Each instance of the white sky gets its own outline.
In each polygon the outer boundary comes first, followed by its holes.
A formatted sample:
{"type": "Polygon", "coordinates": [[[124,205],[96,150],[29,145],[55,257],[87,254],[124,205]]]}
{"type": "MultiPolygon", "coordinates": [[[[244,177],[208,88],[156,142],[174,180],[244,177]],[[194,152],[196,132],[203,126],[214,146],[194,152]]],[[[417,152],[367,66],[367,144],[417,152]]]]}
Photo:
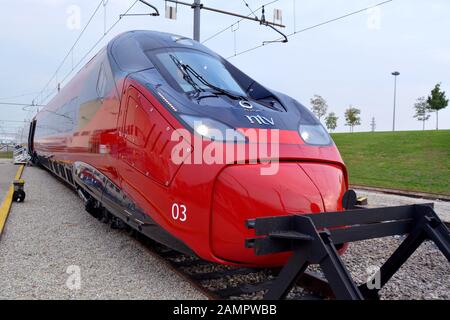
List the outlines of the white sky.
{"type": "MultiPolygon", "coordinates": [[[[401,72],[398,81],[397,130],[420,130],[422,125],[413,118],[413,104],[418,97],[427,95],[437,82],[442,82],[442,87],[450,97],[450,2],[446,0],[395,0],[381,7],[380,12],[363,13],[293,36],[287,44],[272,44],[229,60],[234,64],[267,87],[289,94],[307,106],[313,94],[320,94],[328,101],[329,109],[339,116],[337,131],[349,131],[344,125],[344,111],[351,104],[362,110],[362,124],[354,131],[369,131],[371,118],[376,117],[377,131],[392,130],[393,80],[391,72],[397,70],[401,72]]],[[[96,0],[0,0],[0,98],[40,91],[51,77],[81,31],[68,28],[69,9],[72,4],[80,7],[82,28],[100,1],[96,0]]],[[[285,31],[290,34],[294,29],[294,1],[295,1],[296,31],[304,28],[377,3],[381,0],[280,0],[266,9],[267,18],[272,19],[274,8],[283,9],[283,23],[287,25],[285,31]]],[[[192,37],[192,9],[178,5],[178,21],[164,19],[164,0],[146,0],[160,8],[161,17],[125,17],[92,52],[81,65],[117,34],[127,30],[142,29],[165,31],[192,37]]],[[[241,22],[236,33],[236,46],[238,52],[278,37],[276,33],[254,22],[241,22]]],[[[104,12],[102,7],[75,48],[74,59],[76,64],[104,32],[104,12]]],[[[202,11],[202,39],[206,38],[236,21],[235,18],[202,11]]],[[[219,36],[204,44],[225,57],[234,55],[234,32],[228,30],[219,36]]],[[[135,0],[109,0],[106,9],[106,22],[109,27],[135,0]]],[[[246,14],[250,13],[241,0],[225,1],[215,0],[203,0],[205,5],[246,14]]],[[[21,120],[32,115],[18,107],[0,105],[0,120],[21,120]]],[[[439,113],[439,127],[450,129],[450,106],[439,113]]],[[[71,69],[71,59],[67,60],[58,76],[59,82],[71,69]]],[[[1,100],[30,103],[34,95],[1,100]]],[[[248,0],[250,7],[255,9],[270,0],[248,0]]],[[[1,130],[10,132],[17,124],[0,122],[1,130]]],[[[140,13],[149,11],[143,4],[137,4],[131,12],[140,13]]],[[[432,130],[435,126],[435,117],[433,114],[425,127],[432,130]]],[[[50,87],[55,88],[58,81],[54,80],[50,87]]]]}

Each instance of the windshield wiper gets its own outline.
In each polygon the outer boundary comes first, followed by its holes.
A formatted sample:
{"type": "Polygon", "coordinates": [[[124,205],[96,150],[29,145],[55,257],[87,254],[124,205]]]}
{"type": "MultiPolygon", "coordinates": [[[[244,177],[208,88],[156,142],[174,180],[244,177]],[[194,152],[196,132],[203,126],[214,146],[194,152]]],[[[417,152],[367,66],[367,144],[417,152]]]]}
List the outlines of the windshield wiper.
{"type": "Polygon", "coordinates": [[[233,99],[240,100],[246,100],[246,98],[242,96],[232,93],[224,89],[214,85],[209,82],[189,65],[186,64],[182,64],[182,66],[186,72],[186,73],[190,72],[191,73],[204,85],[212,89],[221,94],[226,95],[231,98],[233,99]]]}
{"type": "Polygon", "coordinates": [[[193,79],[186,70],[185,67],[185,65],[180,62],[174,55],[170,54],[170,57],[177,67],[181,72],[183,75],[183,79],[191,85],[197,93],[204,91],[193,79]]]}

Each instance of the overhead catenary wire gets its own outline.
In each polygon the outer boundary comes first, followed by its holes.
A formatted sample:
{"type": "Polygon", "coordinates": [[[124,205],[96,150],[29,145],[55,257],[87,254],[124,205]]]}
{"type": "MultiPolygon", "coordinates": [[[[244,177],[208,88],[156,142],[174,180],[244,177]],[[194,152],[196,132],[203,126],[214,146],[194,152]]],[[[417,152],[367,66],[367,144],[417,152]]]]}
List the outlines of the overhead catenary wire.
{"type": "MultiPolygon", "coordinates": [[[[333,19],[328,20],[323,22],[300,30],[296,30],[286,36],[291,37],[296,34],[310,30],[345,18],[373,8],[394,1],[392,0],[388,0],[372,6],[361,9],[333,19]]],[[[86,58],[116,25],[120,22],[121,18],[120,18],[108,29],[104,33],[78,62],[73,66],[69,73],[62,78],[61,83],[63,83],[72,73],[86,58]]],[[[55,77],[63,64],[67,59],[75,47],[75,46],[99,9],[104,2],[105,1],[101,0],[96,8],[85,26],[72,47],[48,83],[40,93],[41,95],[55,77]]],[[[203,41],[202,44],[212,39],[239,23],[243,18],[235,22],[229,26],[219,31],[203,41]]],[[[231,58],[250,52],[266,45],[268,43],[264,43],[240,52],[236,52],[228,58],[231,58]]],[[[280,0],[273,0],[253,11],[249,6],[249,8],[252,13],[247,16],[249,16],[262,9],[263,6],[267,6],[280,0]]],[[[140,0],[136,0],[125,12],[126,15],[135,5],[140,0]]],[[[53,89],[50,93],[43,98],[41,102],[46,100],[53,94],[55,89],[53,89]]],[[[26,106],[39,106],[33,103],[33,104],[26,106]]],[[[242,1],[248,6],[247,2],[244,0],[242,1]]]]}
{"type": "MultiPolygon", "coordinates": [[[[395,1],[393,0],[387,0],[368,7],[363,8],[332,19],[330,19],[314,25],[299,30],[295,30],[291,33],[285,36],[289,38],[297,34],[301,33],[320,27],[349,17],[358,14],[386,4],[395,1]]],[[[230,59],[244,54],[255,50],[265,46],[270,43],[263,42],[262,44],[255,46],[245,50],[239,52],[226,58],[230,59]]],[[[282,36],[276,40],[282,40],[283,38],[282,36]]]]}
{"type": "Polygon", "coordinates": [[[15,99],[28,96],[34,95],[39,93],[39,91],[35,91],[37,92],[33,92],[25,93],[17,95],[4,97],[0,97],[0,100],[6,100],[15,99]]]}
{"type": "MultiPolygon", "coordinates": [[[[37,94],[31,103],[26,104],[24,103],[11,103],[7,102],[1,103],[2,105],[21,106],[23,111],[28,111],[28,119],[32,113],[35,107],[42,107],[46,105],[36,103],[37,100],[41,103],[46,101],[53,94],[55,90],[60,88],[60,84],[63,83],[86,58],[92,51],[120,21],[122,15],[120,15],[118,20],[108,29],[106,29],[106,5],[108,4],[108,0],[101,0],[97,6],[84,27],[58,67],[49,80],[45,85],[42,90],[37,92],[10,97],[0,98],[3,100],[21,97],[28,95],[33,95],[37,94]],[[82,58],[75,66],[74,64],[74,51],[76,46],[98,12],[103,5],[104,9],[104,34],[82,58]],[[58,74],[61,69],[69,57],[71,58],[71,69],[63,78],[59,83],[58,79],[58,74]],[[53,80],[56,80],[57,86],[54,88],[50,89],[49,93],[44,97],[44,94],[53,80]]],[[[154,7],[141,0],[136,0],[125,12],[126,15],[135,5],[139,1],[152,7],[154,7]]]]}
{"type": "Polygon", "coordinates": [[[251,9],[247,1],[246,0],[242,0],[245,5],[249,10],[251,13],[251,14],[255,16],[255,18],[259,18],[258,17],[255,12],[251,9]]]}
{"type": "Polygon", "coordinates": [[[4,105],[17,106],[24,106],[28,107],[31,106],[35,106],[39,107],[40,106],[44,106],[44,105],[29,103],[23,103],[7,102],[0,102],[0,105],[4,105]]]}
{"type": "MultiPolygon", "coordinates": [[[[40,98],[39,102],[45,101],[53,94],[56,88],[50,89],[50,92],[46,96],[42,96],[46,90],[51,82],[56,79],[58,83],[57,86],[61,83],[63,83],[74,70],[77,69],[80,64],[104,38],[111,30],[119,22],[121,17],[127,14],[134,6],[139,0],[136,0],[120,17],[109,29],[104,28],[104,34],[84,56],[74,65],[73,60],[73,53],[76,45],[79,41],[89,25],[103,4],[104,8],[107,1],[101,0],[98,4],[93,13],[74,43],[50,79],[36,97],[32,100],[35,101],[40,98]],[[69,57],[72,57],[72,67],[69,73],[64,76],[62,80],[58,81],[57,77],[60,70],[69,57]]],[[[260,10],[263,6],[259,7],[257,10],[253,11],[245,0],[243,1],[252,13],[246,16],[255,15],[257,18],[255,11],[260,10]]],[[[273,0],[263,5],[266,6],[279,1],[280,0],[273,0]]],[[[220,32],[202,42],[208,41],[216,36],[222,32],[220,32]]],[[[240,20],[232,25],[232,26],[240,22],[244,19],[240,19],[240,20]]],[[[223,32],[230,27],[228,27],[222,31],[223,32]]],[[[105,15],[106,13],[106,7],[105,9],[105,15]]],[[[105,18],[106,21],[106,15],[105,18]]]]}
{"type": "MultiPolygon", "coordinates": [[[[75,66],[74,69],[76,69],[86,58],[97,46],[109,33],[121,20],[121,18],[118,18],[112,26],[106,30],[106,31],[95,43],[88,51],[78,62],[75,66]]],[[[124,14],[127,14],[135,5],[139,0],[135,0],[133,4],[126,10],[124,14]]],[[[71,72],[65,76],[61,82],[63,82],[70,76],[71,72]]]]}
{"type": "MultiPolygon", "coordinates": [[[[121,17],[119,17],[104,33],[94,44],[83,56],[73,67],[71,71],[66,74],[61,80],[60,82],[62,83],[67,80],[67,79],[72,73],[91,53],[97,46],[109,33],[121,20],[121,17]]],[[[123,14],[127,14],[136,4],[139,0],[135,0],[128,8],[123,14]]],[[[56,89],[55,87],[49,94],[42,99],[42,101],[46,101],[54,92],[56,89]]]]}
{"type": "Polygon", "coordinates": [[[25,123],[28,121],[22,120],[6,120],[0,119],[0,123],[4,122],[19,123],[24,123],[25,121],[25,123]]]}
{"type": "Polygon", "coordinates": [[[14,129],[23,127],[26,122],[24,121],[16,122],[10,123],[12,122],[6,122],[0,121],[0,126],[4,128],[14,129]]]}
{"type": "Polygon", "coordinates": [[[107,26],[107,5],[109,0],[103,0],[103,1],[102,5],[103,3],[104,13],[104,33],[106,32],[107,26]]]}
{"type": "MultiPolygon", "coordinates": [[[[202,41],[202,44],[206,43],[206,42],[211,40],[216,37],[225,32],[234,26],[238,24],[244,20],[243,18],[240,19],[235,21],[235,22],[228,26],[220,30],[202,41]]],[[[268,6],[281,0],[273,0],[257,8],[257,9],[253,11],[256,12],[260,10],[265,6],[268,6]]],[[[253,14],[248,14],[247,17],[251,16],[253,14]]]]}
{"type": "MultiPolygon", "coordinates": [[[[43,88],[35,98],[36,99],[38,98],[40,94],[42,94],[51,82],[57,77],[58,73],[64,65],[68,58],[73,52],[76,46],[95,16],[103,4],[104,0],[100,0],[100,1],[84,27],[81,31],[74,43],[61,62],[49,80],[45,85],[43,88]]],[[[72,71],[73,69],[73,64],[72,66],[72,71]]]]}

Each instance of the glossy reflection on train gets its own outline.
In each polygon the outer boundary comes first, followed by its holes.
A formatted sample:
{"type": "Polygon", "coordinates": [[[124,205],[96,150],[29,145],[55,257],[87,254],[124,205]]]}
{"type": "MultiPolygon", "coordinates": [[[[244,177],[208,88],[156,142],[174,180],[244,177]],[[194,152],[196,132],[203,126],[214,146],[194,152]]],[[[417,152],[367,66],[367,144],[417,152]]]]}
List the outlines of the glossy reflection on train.
{"type": "MultiPolygon", "coordinates": [[[[199,43],[184,37],[152,31],[130,31],[116,37],[81,69],[32,121],[29,140],[32,158],[74,187],[90,207],[106,212],[153,239],[181,252],[193,254],[210,261],[224,264],[266,267],[284,265],[290,253],[258,256],[244,246],[245,238],[254,237],[254,231],[246,229],[245,222],[249,218],[343,210],[341,200],[348,187],[347,171],[335,144],[315,116],[301,104],[292,98],[263,86],[220,56],[199,43]]],[[[286,74],[296,70],[284,70],[286,74]]]]}

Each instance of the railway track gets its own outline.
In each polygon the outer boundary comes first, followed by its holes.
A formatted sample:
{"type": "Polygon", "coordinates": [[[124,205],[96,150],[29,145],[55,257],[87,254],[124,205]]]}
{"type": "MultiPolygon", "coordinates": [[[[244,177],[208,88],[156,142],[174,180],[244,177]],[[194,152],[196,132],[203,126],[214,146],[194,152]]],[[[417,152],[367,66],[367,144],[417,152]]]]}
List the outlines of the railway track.
{"type": "MultiPolygon", "coordinates": [[[[169,265],[174,271],[180,275],[203,293],[210,299],[215,300],[261,300],[268,289],[279,272],[279,269],[273,268],[253,268],[226,266],[213,263],[192,256],[188,256],[166,247],[140,234],[132,232],[132,236],[155,255],[169,265]]],[[[333,298],[333,294],[330,289],[326,281],[318,273],[308,272],[297,281],[297,285],[291,291],[287,298],[294,300],[321,300],[333,298]]]]}
{"type": "MultiPolygon", "coordinates": [[[[120,229],[127,233],[144,246],[155,256],[172,268],[171,269],[189,282],[211,300],[261,300],[280,270],[273,268],[251,268],[227,266],[213,263],[191,256],[180,253],[154,241],[126,225],[109,213],[105,216],[93,215],[97,220],[110,224],[111,228],[120,229]]],[[[296,284],[287,296],[287,300],[320,300],[333,299],[334,295],[326,280],[317,272],[308,271],[298,279],[296,284]]],[[[74,189],[61,180],[57,179],[64,185],[76,193],[74,189]]],[[[450,231],[450,222],[444,222],[444,223],[450,231]]]]}
{"type": "MultiPolygon", "coordinates": [[[[220,265],[203,260],[196,257],[188,256],[166,247],[138,233],[132,232],[133,237],[142,244],[155,255],[170,266],[173,270],[206,295],[209,299],[216,300],[259,300],[263,299],[265,293],[279,272],[280,269],[235,267],[220,265]]],[[[333,299],[334,295],[326,280],[318,273],[309,271],[305,273],[301,278],[297,280],[297,284],[286,298],[290,300],[320,300],[333,299]]],[[[445,222],[446,227],[450,230],[450,222],[445,222]]]]}
{"type": "MultiPolygon", "coordinates": [[[[227,266],[206,261],[197,257],[185,255],[156,242],[131,228],[108,212],[104,216],[93,215],[99,220],[110,225],[113,229],[121,229],[129,234],[143,245],[154,255],[170,266],[172,270],[184,278],[211,300],[262,300],[265,294],[279,273],[280,269],[272,268],[251,268],[227,266]]],[[[306,271],[298,280],[285,299],[292,300],[320,300],[333,299],[334,295],[327,281],[318,272],[306,271]]],[[[450,222],[444,222],[446,226],[450,231],[450,222]]]]}
{"type": "MultiPolygon", "coordinates": [[[[191,256],[180,253],[152,240],[144,235],[136,231],[108,212],[105,217],[105,211],[97,212],[86,210],[91,216],[115,229],[125,232],[147,248],[152,254],[168,265],[171,269],[189,282],[211,300],[261,300],[274,278],[278,275],[279,269],[233,267],[213,263],[191,256]]],[[[333,294],[326,281],[318,273],[307,272],[299,280],[287,298],[302,300],[320,300],[333,298],[333,294]]],[[[79,196],[74,188],[61,178],[55,175],[58,181],[65,187],[79,196]]]]}

